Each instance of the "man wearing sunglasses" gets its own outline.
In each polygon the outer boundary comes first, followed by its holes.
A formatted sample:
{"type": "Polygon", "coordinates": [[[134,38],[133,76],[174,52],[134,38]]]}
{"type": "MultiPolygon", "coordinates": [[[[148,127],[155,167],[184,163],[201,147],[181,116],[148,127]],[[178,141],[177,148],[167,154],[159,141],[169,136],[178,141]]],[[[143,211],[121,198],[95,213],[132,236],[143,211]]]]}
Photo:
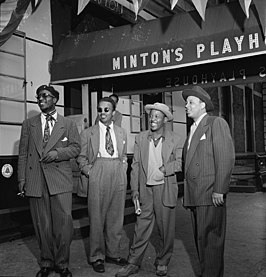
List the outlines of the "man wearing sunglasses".
{"type": "MultiPolygon", "coordinates": [[[[112,120],[114,124],[120,127],[121,127],[122,121],[122,117],[123,117],[122,113],[121,113],[116,109],[114,113],[113,112],[112,120]]],[[[112,98],[115,103],[117,109],[117,106],[119,99],[118,95],[114,94],[113,94],[108,97],[112,98]]],[[[96,125],[99,121],[99,114],[96,118],[95,123],[96,125]]]]}
{"type": "Polygon", "coordinates": [[[75,158],[80,152],[81,147],[80,142],[80,137],[76,125],[73,121],[58,114],[55,107],[56,104],[59,99],[59,93],[51,86],[42,85],[37,89],[36,94],[37,102],[40,109],[41,113],[24,121],[22,127],[19,147],[18,174],[19,187],[20,195],[29,197],[30,208],[34,227],[38,243],[41,251],[40,264],[41,269],[35,277],[46,277],[53,271],[59,272],[61,277],[71,277],[72,275],[68,268],[69,263],[70,245],[72,238],[73,230],[72,213],[72,195],[73,183],[70,159],[75,158]]]}
{"type": "Polygon", "coordinates": [[[127,182],[127,155],[127,142],[126,131],[113,123],[112,119],[116,106],[114,101],[109,97],[105,97],[100,100],[97,107],[99,122],[93,126],[83,131],[81,135],[82,148],[78,160],[79,166],[82,172],[88,179],[88,209],[90,225],[89,243],[90,247],[89,260],[94,270],[99,273],[105,272],[104,261],[123,266],[128,262],[119,256],[119,246],[122,235],[125,201],[127,182]]]}

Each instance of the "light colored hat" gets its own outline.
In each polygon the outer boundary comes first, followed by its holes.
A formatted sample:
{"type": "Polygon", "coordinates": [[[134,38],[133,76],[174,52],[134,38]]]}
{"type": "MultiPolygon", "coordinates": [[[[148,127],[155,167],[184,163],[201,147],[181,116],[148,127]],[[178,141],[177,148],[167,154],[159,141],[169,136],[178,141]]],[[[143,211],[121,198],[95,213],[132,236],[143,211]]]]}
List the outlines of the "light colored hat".
{"type": "Polygon", "coordinates": [[[210,95],[202,88],[199,86],[194,86],[189,89],[187,89],[183,90],[182,95],[184,100],[186,101],[187,97],[192,96],[194,96],[198,98],[206,104],[206,111],[212,111],[214,110],[214,106],[211,99],[210,95]]]}
{"type": "Polygon", "coordinates": [[[174,119],[174,118],[171,112],[169,107],[166,105],[162,103],[156,102],[157,103],[145,105],[145,111],[149,114],[151,110],[158,110],[165,114],[165,115],[168,119],[168,121],[170,121],[174,119]]]}

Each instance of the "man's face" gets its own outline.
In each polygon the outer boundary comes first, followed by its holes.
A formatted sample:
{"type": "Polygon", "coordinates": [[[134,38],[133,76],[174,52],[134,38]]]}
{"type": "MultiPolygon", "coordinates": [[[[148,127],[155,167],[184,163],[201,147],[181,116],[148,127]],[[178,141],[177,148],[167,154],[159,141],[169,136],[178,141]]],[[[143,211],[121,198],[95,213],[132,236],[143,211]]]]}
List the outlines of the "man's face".
{"type": "Polygon", "coordinates": [[[54,110],[57,99],[52,95],[50,91],[46,90],[42,90],[36,97],[37,99],[38,105],[42,112],[47,113],[48,113],[54,110]]]}
{"type": "Polygon", "coordinates": [[[110,125],[112,121],[112,118],[114,113],[112,104],[110,102],[106,102],[102,101],[104,102],[100,102],[98,106],[98,112],[99,120],[105,125],[110,125]]]}
{"type": "Polygon", "coordinates": [[[161,111],[157,110],[151,110],[150,114],[149,115],[149,119],[150,129],[153,131],[157,131],[163,128],[164,125],[167,121],[167,119],[165,115],[161,111]]]}
{"type": "Polygon", "coordinates": [[[193,120],[197,120],[202,114],[206,112],[205,107],[205,103],[203,102],[198,98],[194,96],[189,96],[187,99],[185,107],[186,108],[187,116],[193,119],[193,120]]]}

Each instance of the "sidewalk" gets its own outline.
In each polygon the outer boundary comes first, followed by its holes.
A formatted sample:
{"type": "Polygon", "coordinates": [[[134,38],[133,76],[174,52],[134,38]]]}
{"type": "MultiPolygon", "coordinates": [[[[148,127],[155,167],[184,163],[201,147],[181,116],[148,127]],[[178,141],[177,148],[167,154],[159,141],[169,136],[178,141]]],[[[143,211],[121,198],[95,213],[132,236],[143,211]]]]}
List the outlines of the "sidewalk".
{"type": "MultiPolygon", "coordinates": [[[[228,217],[225,256],[225,272],[224,277],[266,277],[266,193],[230,193],[228,196],[228,217]]],[[[192,234],[189,212],[182,208],[180,199],[179,199],[176,216],[176,236],[173,255],[169,266],[168,277],[194,277],[198,275],[199,270],[194,242],[192,234]]],[[[34,277],[39,269],[37,262],[39,250],[34,236],[27,238],[0,244],[0,277],[34,277]]],[[[71,252],[70,269],[75,277],[113,277],[120,267],[112,264],[105,264],[106,273],[101,274],[95,273],[87,262],[88,238],[73,241],[71,247],[71,252]]],[[[153,264],[155,256],[156,235],[155,231],[145,255],[141,269],[138,274],[132,275],[134,277],[147,277],[156,276],[153,264]]],[[[128,247],[133,235],[134,228],[134,224],[125,225],[121,248],[121,256],[126,257],[128,253],[128,247]]],[[[52,273],[49,277],[58,277],[57,273],[52,273]]]]}

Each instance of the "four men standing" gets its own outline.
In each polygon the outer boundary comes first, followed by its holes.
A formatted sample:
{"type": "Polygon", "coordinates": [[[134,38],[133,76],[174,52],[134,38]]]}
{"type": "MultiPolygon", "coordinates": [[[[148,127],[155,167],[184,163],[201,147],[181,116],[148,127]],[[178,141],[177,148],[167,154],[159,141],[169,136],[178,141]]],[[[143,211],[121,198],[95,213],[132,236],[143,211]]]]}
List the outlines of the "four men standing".
{"type": "MultiPolygon", "coordinates": [[[[95,272],[105,272],[104,261],[124,266],[116,273],[116,277],[125,277],[138,272],[155,223],[158,227],[161,247],[155,259],[156,275],[165,276],[173,250],[175,230],[175,211],[178,195],[176,173],[182,170],[182,145],[179,137],[167,128],[167,122],[174,119],[169,107],[161,103],[144,106],[149,116],[149,130],[141,132],[135,139],[134,152],[130,182],[133,201],[140,200],[142,213],[137,217],[133,241],[127,261],[119,256],[119,245],[122,234],[127,182],[127,138],[125,130],[115,124],[114,119],[119,114],[116,110],[116,102],[110,97],[102,98],[98,104],[98,118],[95,125],[83,131],[81,135],[81,153],[80,149],[80,139],[76,126],[72,121],[57,114],[55,106],[60,94],[51,86],[43,86],[37,88],[36,96],[42,113],[23,122],[19,150],[18,175],[20,193],[29,197],[34,227],[41,251],[41,268],[36,277],[47,277],[52,270],[58,271],[61,277],[72,277],[71,273],[68,269],[69,249],[73,231],[71,212],[72,196],[72,174],[69,161],[80,153],[77,160],[81,171],[89,180],[88,193],[88,209],[90,225],[90,248],[89,259],[95,272]]],[[[228,125],[222,118],[209,116],[207,112],[213,110],[213,104],[207,92],[197,85],[183,91],[182,95],[186,103],[187,116],[195,120],[183,149],[184,167],[184,207],[190,208],[195,241],[203,277],[222,277],[224,268],[223,260],[226,225],[226,196],[234,163],[234,147],[228,125]]]]}

